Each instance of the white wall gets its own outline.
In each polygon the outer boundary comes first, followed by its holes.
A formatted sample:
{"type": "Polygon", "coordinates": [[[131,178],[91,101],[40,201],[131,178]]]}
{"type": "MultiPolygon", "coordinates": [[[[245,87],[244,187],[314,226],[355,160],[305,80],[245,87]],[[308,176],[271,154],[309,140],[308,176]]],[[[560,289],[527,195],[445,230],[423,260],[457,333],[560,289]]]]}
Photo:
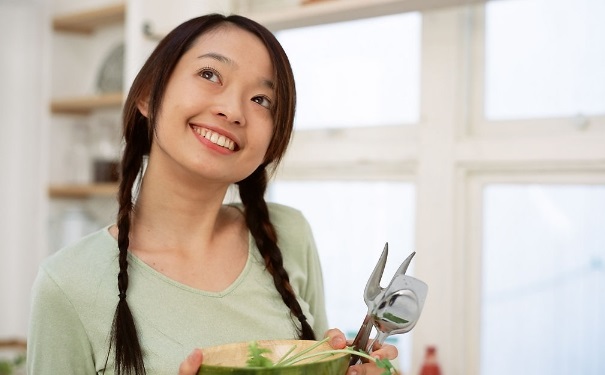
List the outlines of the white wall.
{"type": "Polygon", "coordinates": [[[46,153],[44,140],[47,134],[47,119],[45,112],[46,87],[44,80],[47,71],[45,30],[47,26],[43,1],[25,0],[5,1],[0,1],[0,44],[2,51],[0,62],[0,180],[0,338],[25,336],[28,322],[30,288],[36,273],[39,261],[46,253],[46,167],[43,157],[46,153]]]}

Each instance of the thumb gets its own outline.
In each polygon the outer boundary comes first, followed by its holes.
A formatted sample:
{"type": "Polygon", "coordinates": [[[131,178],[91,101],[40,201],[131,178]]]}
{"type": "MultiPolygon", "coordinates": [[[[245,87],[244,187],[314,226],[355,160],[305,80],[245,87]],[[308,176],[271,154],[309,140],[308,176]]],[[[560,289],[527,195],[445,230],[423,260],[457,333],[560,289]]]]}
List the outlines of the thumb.
{"type": "Polygon", "coordinates": [[[202,363],[203,359],[203,355],[201,349],[195,349],[181,364],[179,368],[179,375],[196,375],[202,363]]]}

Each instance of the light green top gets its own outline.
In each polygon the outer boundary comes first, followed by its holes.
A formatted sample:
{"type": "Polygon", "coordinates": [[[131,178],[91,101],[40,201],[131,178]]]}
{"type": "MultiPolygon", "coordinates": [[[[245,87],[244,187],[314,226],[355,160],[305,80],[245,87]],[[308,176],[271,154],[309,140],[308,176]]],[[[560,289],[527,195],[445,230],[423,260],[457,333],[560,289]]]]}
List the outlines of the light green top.
{"type": "MultiPolygon", "coordinates": [[[[193,349],[227,343],[265,339],[297,339],[295,324],[299,324],[296,318],[292,318],[275,287],[250,234],[249,239],[249,255],[244,269],[231,286],[221,292],[206,292],[179,283],[161,274],[129,253],[129,283],[127,298],[135,320],[143,351],[147,373],[176,375],[180,364],[193,349]]],[[[43,262],[33,288],[32,314],[29,329],[27,361],[28,375],[73,375],[101,374],[104,368],[108,350],[108,338],[118,298],[117,280],[118,266],[118,243],[109,233],[107,227],[60,251],[43,262]]],[[[284,264],[303,311],[318,337],[322,337],[327,328],[321,268],[310,226],[300,212],[285,206],[269,204],[270,215],[278,233],[278,242],[283,254],[284,264]]],[[[106,375],[114,374],[113,354],[107,363],[106,375]]]]}

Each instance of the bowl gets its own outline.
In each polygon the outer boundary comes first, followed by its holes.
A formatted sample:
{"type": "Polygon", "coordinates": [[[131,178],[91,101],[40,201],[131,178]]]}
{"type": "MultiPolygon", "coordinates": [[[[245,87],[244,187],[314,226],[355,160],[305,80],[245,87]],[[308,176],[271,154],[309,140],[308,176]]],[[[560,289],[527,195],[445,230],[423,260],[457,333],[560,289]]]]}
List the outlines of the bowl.
{"type": "MultiPolygon", "coordinates": [[[[317,341],[309,340],[260,340],[252,343],[248,342],[235,343],[205,348],[202,348],[203,356],[203,363],[197,375],[223,375],[227,374],[234,375],[342,375],[346,373],[351,355],[344,353],[337,353],[329,356],[319,355],[288,366],[262,367],[248,367],[246,363],[250,355],[250,344],[256,344],[260,348],[268,350],[263,356],[275,363],[285,356],[289,358],[317,344],[317,341]],[[291,350],[290,354],[286,354],[291,350]]],[[[332,349],[330,345],[324,342],[306,354],[310,354],[332,349]]]]}

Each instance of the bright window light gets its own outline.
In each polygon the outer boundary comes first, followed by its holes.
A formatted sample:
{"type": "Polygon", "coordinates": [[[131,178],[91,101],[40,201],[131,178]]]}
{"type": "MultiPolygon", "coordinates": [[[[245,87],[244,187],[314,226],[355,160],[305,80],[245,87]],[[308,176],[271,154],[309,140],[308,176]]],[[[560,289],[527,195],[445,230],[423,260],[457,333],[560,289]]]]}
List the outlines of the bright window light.
{"type": "Polygon", "coordinates": [[[277,35],[292,63],[298,91],[298,104],[295,125],[298,130],[313,129],[415,124],[419,117],[420,38],[421,18],[418,13],[407,13],[339,23],[280,31],[277,35]]]}
{"type": "Polygon", "coordinates": [[[485,115],[488,120],[500,120],[526,118],[540,118],[585,115],[605,115],[605,1],[594,0],[509,0],[488,2],[486,6],[486,74],[485,115]]]}

